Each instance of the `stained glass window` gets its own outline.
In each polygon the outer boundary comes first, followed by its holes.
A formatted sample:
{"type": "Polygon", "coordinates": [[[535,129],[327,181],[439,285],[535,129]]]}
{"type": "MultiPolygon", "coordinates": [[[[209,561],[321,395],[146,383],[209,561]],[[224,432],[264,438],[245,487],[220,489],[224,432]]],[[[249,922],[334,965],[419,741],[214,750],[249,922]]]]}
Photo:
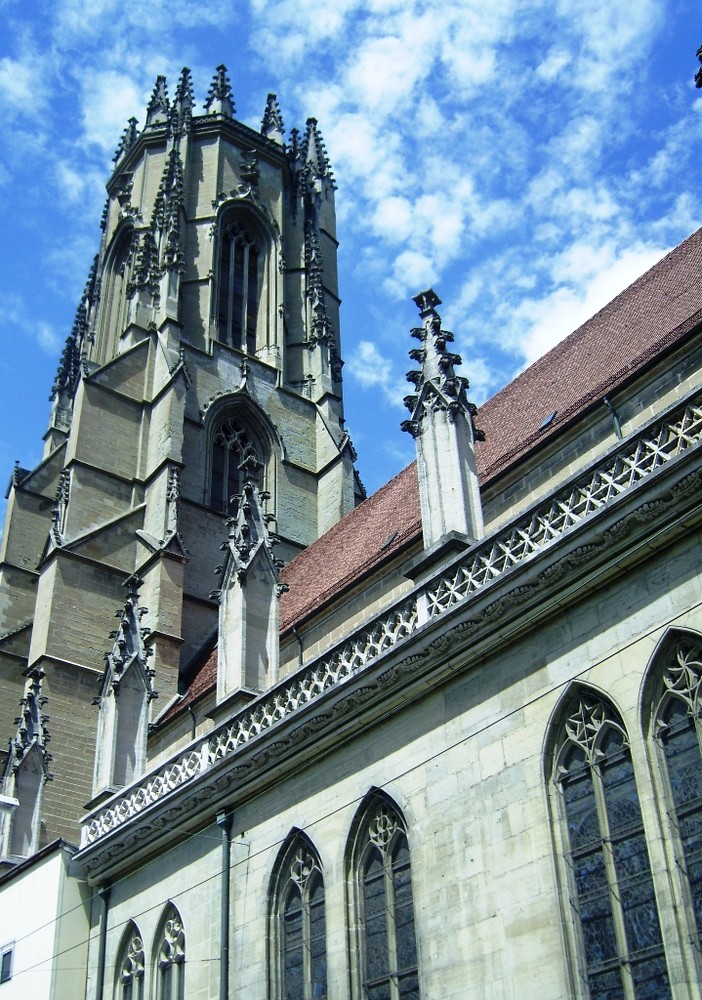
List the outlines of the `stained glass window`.
{"type": "Polygon", "coordinates": [[[218,336],[221,341],[250,354],[255,353],[259,292],[259,250],[253,238],[238,224],[232,224],[222,231],[219,268],[218,317],[218,336]]]}
{"type": "Polygon", "coordinates": [[[655,715],[655,733],[662,750],[667,770],[683,862],[681,867],[687,876],[698,938],[702,945],[702,762],[700,754],[701,722],[700,685],[702,681],[702,643],[682,639],[667,649],[663,681],[664,692],[658,703],[655,715]]]}
{"type": "Polygon", "coordinates": [[[323,879],[319,860],[308,841],[297,838],[287,850],[280,872],[279,909],[278,915],[281,950],[280,970],[282,982],[281,994],[284,1000],[326,1000],[327,993],[325,902],[323,879]]]}
{"type": "Polygon", "coordinates": [[[368,1000],[420,1000],[409,849],[405,829],[398,812],[383,798],[373,803],[362,829],[359,857],[359,883],[363,996],[368,1000]]]}
{"type": "Polygon", "coordinates": [[[585,972],[591,1000],[663,1000],[671,996],[650,867],[634,774],[625,731],[613,709],[595,694],[582,694],[565,722],[558,757],[558,779],[566,821],[569,866],[572,873],[573,907],[579,918],[585,972]]]}

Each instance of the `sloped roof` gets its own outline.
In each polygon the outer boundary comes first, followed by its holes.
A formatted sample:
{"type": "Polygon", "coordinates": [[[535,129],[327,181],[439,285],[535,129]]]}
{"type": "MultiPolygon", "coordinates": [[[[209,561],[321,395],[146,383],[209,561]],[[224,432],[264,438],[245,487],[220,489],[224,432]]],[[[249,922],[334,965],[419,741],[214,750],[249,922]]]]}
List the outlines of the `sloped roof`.
{"type": "MultiPolygon", "coordinates": [[[[595,315],[486,402],[478,411],[475,425],[484,431],[487,439],[475,446],[480,482],[484,487],[538,445],[553,439],[570,422],[645,367],[652,359],[677,343],[702,320],[702,228],[688,238],[595,315]],[[556,410],[556,415],[545,431],[538,429],[543,420],[556,410]]],[[[281,599],[281,632],[286,632],[422,534],[416,463],[412,463],[283,568],[280,579],[290,587],[281,599]]],[[[191,691],[201,693],[210,688],[216,677],[216,650],[207,657],[191,683],[191,691]]],[[[465,368],[470,376],[470,361],[465,368]]]]}

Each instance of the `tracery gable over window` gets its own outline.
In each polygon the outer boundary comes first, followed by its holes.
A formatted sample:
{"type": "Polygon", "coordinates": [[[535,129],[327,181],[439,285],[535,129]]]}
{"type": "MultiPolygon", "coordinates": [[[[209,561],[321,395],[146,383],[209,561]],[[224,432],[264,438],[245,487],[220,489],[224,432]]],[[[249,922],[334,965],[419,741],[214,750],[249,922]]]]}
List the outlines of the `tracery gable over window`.
{"type": "Polygon", "coordinates": [[[561,843],[565,860],[569,899],[563,902],[566,920],[574,915],[580,972],[590,1000],[669,998],[671,994],[650,863],[627,733],[617,711],[595,691],[580,688],[567,699],[558,730],[553,761],[553,777],[561,823],[558,839],[561,843]]]}

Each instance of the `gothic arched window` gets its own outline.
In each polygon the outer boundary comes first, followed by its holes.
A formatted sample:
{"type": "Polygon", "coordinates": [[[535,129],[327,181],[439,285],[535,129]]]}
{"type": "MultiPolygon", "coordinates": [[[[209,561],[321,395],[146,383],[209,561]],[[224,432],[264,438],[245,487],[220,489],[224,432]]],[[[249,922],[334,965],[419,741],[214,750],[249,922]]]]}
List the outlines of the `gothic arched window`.
{"type": "Polygon", "coordinates": [[[356,839],[354,855],[354,871],[358,901],[360,974],[363,997],[367,1000],[419,1000],[419,982],[409,848],[404,823],[397,809],[384,797],[375,796],[366,809],[356,839]]]}
{"type": "Polygon", "coordinates": [[[564,837],[567,863],[570,874],[571,909],[577,916],[584,972],[591,1000],[644,1000],[663,1000],[671,996],[649,859],[632,762],[626,732],[613,708],[593,692],[581,692],[562,725],[556,757],[556,777],[565,825],[564,837]]]}
{"type": "MultiPolygon", "coordinates": [[[[245,460],[252,458],[261,463],[260,448],[248,428],[235,417],[227,416],[216,425],[212,439],[210,491],[210,505],[216,509],[227,513],[231,513],[230,502],[232,497],[241,493],[245,476],[240,467],[245,460]]],[[[247,471],[246,475],[258,481],[258,472],[247,471]]]]}
{"type": "Polygon", "coordinates": [[[184,987],[185,937],[181,917],[174,905],[169,904],[162,920],[161,929],[156,940],[156,979],[157,983],[156,994],[157,1000],[184,1000],[184,987]]]}
{"type": "Polygon", "coordinates": [[[262,288],[261,263],[261,251],[258,243],[250,230],[233,220],[221,230],[218,273],[217,320],[219,340],[250,354],[256,353],[259,303],[262,288]]]}
{"type": "Polygon", "coordinates": [[[145,958],[142,937],[136,924],[131,920],[122,939],[117,965],[117,987],[116,994],[119,1000],[143,1000],[144,988],[145,958]]]}
{"type": "Polygon", "coordinates": [[[654,714],[654,736],[660,747],[665,764],[681,853],[682,869],[687,878],[698,938],[702,944],[702,760],[701,756],[702,726],[702,702],[700,689],[702,682],[702,639],[698,641],[691,637],[681,637],[678,641],[668,644],[663,656],[664,670],[662,680],[663,691],[658,699],[654,714]]]}
{"type": "Polygon", "coordinates": [[[326,935],[324,886],[320,862],[316,853],[307,839],[298,834],[286,849],[278,870],[273,919],[275,923],[274,938],[278,943],[278,986],[273,992],[283,1000],[325,1000],[327,995],[326,935]]]}
{"type": "Polygon", "coordinates": [[[131,272],[133,256],[134,230],[127,226],[116,238],[110,251],[104,273],[101,296],[100,311],[99,341],[96,347],[95,359],[101,364],[105,363],[115,356],[120,338],[126,327],[128,314],[128,288],[131,272]]]}

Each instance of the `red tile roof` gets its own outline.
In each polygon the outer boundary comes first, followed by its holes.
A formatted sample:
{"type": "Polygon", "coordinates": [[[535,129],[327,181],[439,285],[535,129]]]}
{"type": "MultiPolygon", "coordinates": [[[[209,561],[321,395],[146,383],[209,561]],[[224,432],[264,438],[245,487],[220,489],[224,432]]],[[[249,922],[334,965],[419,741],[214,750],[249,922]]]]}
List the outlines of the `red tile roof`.
{"type": "MultiPolygon", "coordinates": [[[[486,441],[477,445],[478,472],[484,486],[537,446],[553,438],[566,424],[630,378],[663,351],[677,343],[702,320],[702,228],[664,258],[604,308],[485,403],[478,411],[476,426],[485,431],[486,441]],[[556,415],[545,432],[538,427],[555,410],[556,415]]],[[[281,632],[292,628],[421,534],[416,463],[412,463],[298,556],[280,574],[290,590],[281,597],[281,632]]],[[[212,687],[216,677],[216,649],[206,660],[191,682],[188,701],[212,687]]]]}

